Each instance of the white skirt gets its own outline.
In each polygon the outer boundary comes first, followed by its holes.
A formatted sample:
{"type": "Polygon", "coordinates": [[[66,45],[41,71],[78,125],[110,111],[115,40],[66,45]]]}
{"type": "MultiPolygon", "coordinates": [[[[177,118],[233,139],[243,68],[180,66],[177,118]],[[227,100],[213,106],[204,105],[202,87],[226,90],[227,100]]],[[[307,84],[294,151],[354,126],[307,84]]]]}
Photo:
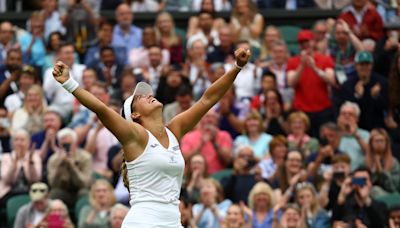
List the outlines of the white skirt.
{"type": "Polygon", "coordinates": [[[125,217],[123,222],[121,228],[136,228],[134,227],[143,228],[182,228],[179,207],[178,205],[161,203],[155,202],[142,202],[140,203],[135,203],[130,209],[128,213],[125,217]]]}

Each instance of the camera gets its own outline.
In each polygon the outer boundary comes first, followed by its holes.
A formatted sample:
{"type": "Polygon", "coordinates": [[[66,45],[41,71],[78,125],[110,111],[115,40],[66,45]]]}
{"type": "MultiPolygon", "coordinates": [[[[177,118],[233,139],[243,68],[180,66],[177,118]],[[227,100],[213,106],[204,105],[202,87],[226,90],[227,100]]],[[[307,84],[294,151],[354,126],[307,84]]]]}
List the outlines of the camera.
{"type": "Polygon", "coordinates": [[[250,169],[254,167],[257,163],[257,161],[253,159],[252,160],[248,160],[247,162],[246,169],[250,169]]]}
{"type": "Polygon", "coordinates": [[[70,143],[66,143],[62,145],[63,149],[67,152],[69,152],[70,151],[71,145],[70,143]]]}
{"type": "Polygon", "coordinates": [[[333,175],[333,179],[336,180],[344,180],[345,178],[345,172],[334,172],[333,175]]]}
{"type": "Polygon", "coordinates": [[[362,187],[366,185],[366,178],[364,177],[353,177],[352,180],[352,185],[362,187]]]}
{"type": "Polygon", "coordinates": [[[329,143],[329,142],[326,137],[323,137],[319,140],[321,147],[327,146],[329,143]]]}

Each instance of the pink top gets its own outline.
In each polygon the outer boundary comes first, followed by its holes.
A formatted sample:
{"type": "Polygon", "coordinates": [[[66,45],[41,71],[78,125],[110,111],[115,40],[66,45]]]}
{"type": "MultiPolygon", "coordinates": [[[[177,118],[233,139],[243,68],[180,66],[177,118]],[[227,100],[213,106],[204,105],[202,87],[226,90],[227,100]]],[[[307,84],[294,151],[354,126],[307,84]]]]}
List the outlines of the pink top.
{"type": "MultiPolygon", "coordinates": [[[[115,136],[106,128],[102,128],[99,132],[96,139],[95,146],[95,152],[93,155],[93,168],[95,172],[97,172],[101,173],[105,170],[107,169],[108,154],[108,150],[114,145],[119,143],[115,136]]],[[[91,138],[94,133],[95,129],[94,128],[89,131],[87,139],[91,138]]]]}
{"type": "MultiPolygon", "coordinates": [[[[223,164],[219,161],[217,153],[214,147],[210,141],[205,143],[201,149],[201,153],[206,159],[208,166],[208,173],[211,174],[226,168],[223,164]]],[[[181,145],[181,149],[183,154],[188,153],[199,147],[200,143],[201,143],[202,133],[201,131],[196,129],[188,133],[182,138],[181,145]]],[[[232,150],[232,139],[229,133],[225,131],[218,130],[216,137],[216,142],[220,147],[220,148],[232,150]]]]}

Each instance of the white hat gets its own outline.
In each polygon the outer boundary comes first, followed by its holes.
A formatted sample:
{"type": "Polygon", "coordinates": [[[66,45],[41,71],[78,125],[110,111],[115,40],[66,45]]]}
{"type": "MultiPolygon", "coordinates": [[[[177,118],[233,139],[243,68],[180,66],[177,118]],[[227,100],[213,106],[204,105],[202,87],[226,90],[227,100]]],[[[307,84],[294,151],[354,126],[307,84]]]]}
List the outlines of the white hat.
{"type": "Polygon", "coordinates": [[[135,96],[145,95],[145,96],[149,95],[153,95],[153,91],[151,86],[148,84],[144,82],[138,82],[136,86],[132,95],[127,98],[124,103],[124,107],[123,105],[124,111],[125,119],[130,122],[133,122],[131,116],[132,111],[131,108],[132,103],[135,96]]]}

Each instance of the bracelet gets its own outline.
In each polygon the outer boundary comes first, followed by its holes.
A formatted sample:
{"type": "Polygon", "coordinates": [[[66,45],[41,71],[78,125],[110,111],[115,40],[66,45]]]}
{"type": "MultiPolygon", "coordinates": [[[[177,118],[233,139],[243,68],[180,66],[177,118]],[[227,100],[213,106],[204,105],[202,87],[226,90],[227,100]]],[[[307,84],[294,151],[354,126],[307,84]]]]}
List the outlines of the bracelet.
{"type": "Polygon", "coordinates": [[[239,66],[235,60],[234,66],[239,69],[240,69],[240,70],[244,68],[240,66],[239,66]]]}
{"type": "Polygon", "coordinates": [[[78,82],[71,77],[69,79],[62,84],[62,87],[70,93],[73,93],[79,86],[78,82]]]}

